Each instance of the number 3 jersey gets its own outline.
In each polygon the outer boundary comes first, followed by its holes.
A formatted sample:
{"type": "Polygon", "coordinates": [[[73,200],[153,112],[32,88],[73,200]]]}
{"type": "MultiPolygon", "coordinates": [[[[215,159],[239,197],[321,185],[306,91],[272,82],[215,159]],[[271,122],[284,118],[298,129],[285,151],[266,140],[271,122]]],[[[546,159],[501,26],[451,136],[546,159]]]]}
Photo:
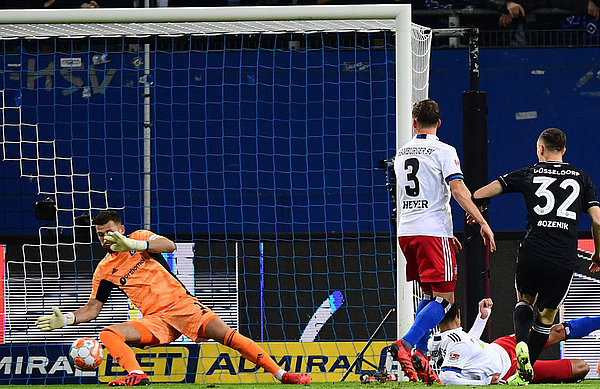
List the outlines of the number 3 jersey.
{"type": "Polygon", "coordinates": [[[399,217],[398,236],[414,236],[418,235],[442,237],[453,237],[453,226],[450,203],[451,196],[449,183],[452,179],[463,178],[458,157],[455,148],[439,140],[437,136],[429,134],[418,134],[398,150],[394,163],[394,168],[398,187],[399,209],[399,217]]]}
{"type": "Polygon", "coordinates": [[[583,171],[567,163],[561,162],[541,162],[501,176],[498,179],[505,193],[517,192],[523,195],[528,213],[527,220],[526,234],[520,250],[525,253],[544,259],[571,270],[576,270],[580,267],[577,258],[577,235],[579,219],[582,212],[593,206],[599,206],[596,190],[589,176],[583,171]]]}

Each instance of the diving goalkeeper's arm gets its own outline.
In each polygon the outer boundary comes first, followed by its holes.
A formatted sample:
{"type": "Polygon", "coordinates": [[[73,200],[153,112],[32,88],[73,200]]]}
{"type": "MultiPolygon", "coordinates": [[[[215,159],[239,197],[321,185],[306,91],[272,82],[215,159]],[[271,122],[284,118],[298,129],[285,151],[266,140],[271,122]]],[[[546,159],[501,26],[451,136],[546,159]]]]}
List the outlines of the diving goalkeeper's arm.
{"type": "Polygon", "coordinates": [[[35,325],[42,331],[49,331],[69,325],[91,321],[97,317],[104,304],[103,302],[95,299],[90,299],[88,303],[74,312],[62,313],[60,309],[56,306],[52,308],[53,312],[51,315],[45,315],[38,318],[35,325]]]}
{"type": "Polygon", "coordinates": [[[115,252],[122,252],[135,251],[139,252],[148,251],[154,253],[164,253],[173,252],[175,249],[175,244],[170,240],[159,235],[154,235],[148,240],[137,240],[126,237],[117,231],[111,231],[104,237],[104,241],[111,244],[110,249],[115,252]]]}

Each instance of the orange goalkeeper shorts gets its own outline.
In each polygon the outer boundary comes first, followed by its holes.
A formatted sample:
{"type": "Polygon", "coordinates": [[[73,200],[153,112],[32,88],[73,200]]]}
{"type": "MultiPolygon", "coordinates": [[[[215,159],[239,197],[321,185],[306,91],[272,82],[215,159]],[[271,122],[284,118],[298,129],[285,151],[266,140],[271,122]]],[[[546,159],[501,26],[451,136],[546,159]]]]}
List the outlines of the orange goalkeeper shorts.
{"type": "Polygon", "coordinates": [[[177,339],[182,334],[196,342],[201,342],[206,340],[205,327],[211,320],[217,316],[212,310],[201,303],[194,297],[190,296],[184,296],[170,307],[162,311],[148,315],[134,321],[138,325],[140,324],[148,328],[161,344],[167,344],[177,339]]]}

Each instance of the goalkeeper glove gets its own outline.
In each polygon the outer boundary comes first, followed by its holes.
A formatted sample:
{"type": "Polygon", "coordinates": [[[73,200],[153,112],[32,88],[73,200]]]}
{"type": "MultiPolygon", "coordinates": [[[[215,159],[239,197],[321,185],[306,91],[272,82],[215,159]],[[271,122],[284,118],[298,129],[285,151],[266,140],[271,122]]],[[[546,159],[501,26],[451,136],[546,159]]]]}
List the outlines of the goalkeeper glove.
{"type": "Polygon", "coordinates": [[[37,319],[36,326],[42,331],[48,331],[60,328],[67,325],[71,325],[75,324],[75,313],[68,313],[64,314],[60,311],[59,307],[52,307],[53,313],[54,314],[42,316],[37,319]]]}
{"type": "Polygon", "coordinates": [[[117,252],[125,252],[134,250],[140,252],[145,251],[149,245],[149,241],[141,241],[128,238],[120,234],[119,232],[114,231],[108,233],[104,240],[105,242],[112,243],[110,247],[111,250],[117,252]]]}

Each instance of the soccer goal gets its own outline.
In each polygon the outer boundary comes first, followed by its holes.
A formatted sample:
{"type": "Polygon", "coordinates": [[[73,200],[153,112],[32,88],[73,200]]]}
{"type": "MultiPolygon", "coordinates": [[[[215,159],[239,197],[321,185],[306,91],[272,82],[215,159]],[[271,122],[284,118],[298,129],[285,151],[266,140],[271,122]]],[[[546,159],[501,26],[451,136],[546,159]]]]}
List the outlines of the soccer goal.
{"type": "MultiPolygon", "coordinates": [[[[268,351],[290,370],[312,372],[317,380],[337,380],[391,307],[399,309],[396,323],[386,323],[369,353],[380,363],[384,346],[413,323],[413,287],[405,287],[403,263],[393,261],[397,251],[385,176],[377,167],[377,161],[393,156],[397,147],[411,138],[411,102],[427,96],[431,30],[411,24],[409,5],[189,8],[118,10],[4,11],[0,13],[2,150],[2,182],[7,189],[0,235],[6,238],[3,340],[13,356],[12,367],[20,363],[27,375],[0,369],[1,383],[103,382],[111,374],[120,374],[113,361],[104,362],[98,375],[77,378],[62,359],[68,344],[80,336],[96,336],[103,326],[139,317],[124,295],[114,292],[97,321],[43,334],[35,329],[35,318],[57,305],[71,312],[88,301],[93,269],[103,255],[88,221],[101,209],[120,209],[128,232],[145,227],[175,240],[178,251],[166,259],[185,286],[233,327],[257,341],[268,343],[268,351]],[[48,199],[50,213],[38,214],[34,204],[48,199]]],[[[224,382],[269,381],[272,377],[251,367],[212,343],[199,348],[184,340],[147,358],[170,358],[165,371],[154,371],[153,382],[224,382]]]]}

